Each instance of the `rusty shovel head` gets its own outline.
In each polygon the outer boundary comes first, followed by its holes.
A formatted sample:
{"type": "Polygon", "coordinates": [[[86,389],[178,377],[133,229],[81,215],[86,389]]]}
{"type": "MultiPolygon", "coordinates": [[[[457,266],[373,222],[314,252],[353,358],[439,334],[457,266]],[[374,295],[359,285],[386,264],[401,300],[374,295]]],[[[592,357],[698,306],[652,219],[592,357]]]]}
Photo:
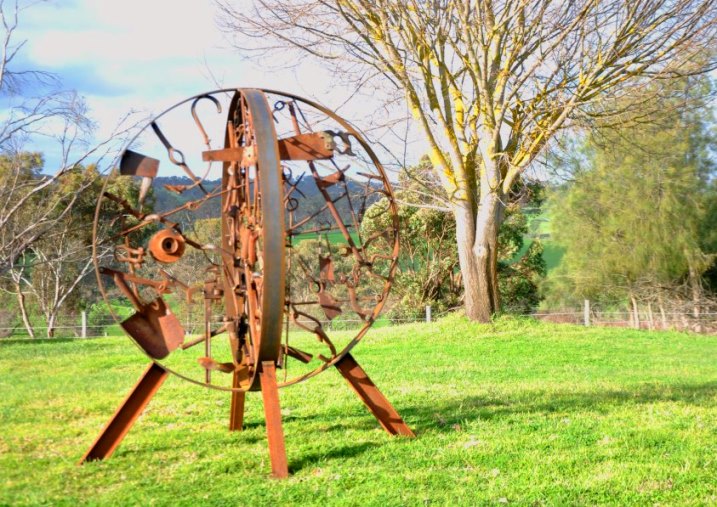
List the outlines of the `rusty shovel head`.
{"type": "Polygon", "coordinates": [[[335,318],[342,313],[341,307],[331,295],[323,290],[318,293],[318,296],[321,307],[329,321],[333,320],[335,318]]]}
{"type": "Polygon", "coordinates": [[[157,176],[159,167],[159,160],[128,149],[123,152],[120,163],[120,174],[125,175],[139,176],[145,178],[153,178],[157,176]]]}
{"type": "Polygon", "coordinates": [[[185,332],[178,319],[166,305],[163,298],[159,297],[121,323],[123,328],[149,356],[155,359],[162,359],[182,344],[185,332]]]}

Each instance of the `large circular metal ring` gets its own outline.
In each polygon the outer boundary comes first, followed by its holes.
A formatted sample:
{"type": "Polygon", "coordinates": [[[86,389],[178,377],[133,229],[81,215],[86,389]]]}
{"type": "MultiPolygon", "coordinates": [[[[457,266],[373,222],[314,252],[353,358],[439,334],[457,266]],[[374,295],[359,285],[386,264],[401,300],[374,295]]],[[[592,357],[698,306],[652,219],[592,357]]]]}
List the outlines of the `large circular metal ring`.
{"type": "Polygon", "coordinates": [[[323,106],[291,94],[269,90],[233,89],[212,91],[186,99],[156,116],[133,140],[123,154],[119,175],[107,177],[98,202],[93,229],[93,252],[99,286],[115,319],[143,352],[167,370],[190,382],[221,390],[244,391],[258,388],[257,370],[267,360],[285,371],[280,387],[305,380],[333,366],[363,338],[387,302],[398,259],[398,214],[389,178],[369,145],[350,124],[323,106]],[[124,177],[143,178],[140,190],[120,193],[124,177]],[[203,301],[203,323],[197,327],[197,301],[203,301]],[[211,138],[223,139],[223,146],[211,146],[211,138]],[[206,163],[204,172],[191,170],[206,163]],[[116,216],[110,222],[99,217],[116,216]],[[148,190],[154,180],[154,193],[148,190]]]}

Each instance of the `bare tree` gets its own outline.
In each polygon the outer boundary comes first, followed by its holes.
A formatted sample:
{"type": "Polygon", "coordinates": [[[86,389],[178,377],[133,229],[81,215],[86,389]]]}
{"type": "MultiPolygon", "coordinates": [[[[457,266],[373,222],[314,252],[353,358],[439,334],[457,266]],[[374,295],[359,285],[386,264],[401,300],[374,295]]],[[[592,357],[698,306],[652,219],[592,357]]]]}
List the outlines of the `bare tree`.
{"type": "Polygon", "coordinates": [[[0,117],[0,274],[6,273],[30,247],[67,216],[80,195],[93,183],[88,178],[83,186],[68,194],[59,192],[61,179],[75,168],[93,163],[99,165],[106,161],[112,161],[119,145],[135,125],[129,121],[131,114],[119,120],[116,128],[105,139],[93,140],[95,126],[88,116],[86,104],[76,92],[62,89],[59,79],[52,74],[41,70],[16,70],[14,66],[16,58],[26,41],[15,42],[19,14],[23,9],[17,1],[8,6],[8,2],[0,0],[0,22],[4,31],[0,44],[0,94],[9,105],[0,117]],[[55,167],[47,168],[39,154],[26,152],[27,142],[40,137],[51,140],[56,150],[55,158],[60,160],[55,167]]]}
{"type": "Polygon", "coordinates": [[[707,71],[713,67],[717,6],[715,0],[583,0],[568,1],[536,0],[254,0],[253,9],[228,0],[218,0],[223,28],[240,36],[236,46],[244,51],[253,47],[279,58],[289,47],[333,65],[336,74],[357,84],[374,83],[375,89],[388,88],[387,99],[402,93],[430,148],[431,161],[450,199],[457,226],[458,251],[465,292],[466,314],[485,322],[499,307],[496,270],[498,229],[503,219],[507,194],[560,129],[598,118],[620,117],[621,110],[613,107],[626,102],[608,99],[648,89],[651,80],[707,71]]]}
{"type": "Polygon", "coordinates": [[[47,337],[53,337],[57,326],[57,318],[61,310],[82,280],[91,272],[93,266],[90,246],[76,239],[70,230],[69,223],[63,231],[50,241],[38,242],[33,248],[35,259],[31,282],[27,284],[29,291],[34,295],[40,310],[44,316],[47,328],[47,337]]]}
{"type": "Polygon", "coordinates": [[[27,304],[26,289],[29,285],[27,274],[28,262],[24,254],[19,258],[14,260],[8,271],[9,276],[11,281],[10,288],[1,288],[6,292],[13,294],[16,298],[21,315],[23,324],[30,338],[35,338],[34,328],[30,319],[27,304]]]}

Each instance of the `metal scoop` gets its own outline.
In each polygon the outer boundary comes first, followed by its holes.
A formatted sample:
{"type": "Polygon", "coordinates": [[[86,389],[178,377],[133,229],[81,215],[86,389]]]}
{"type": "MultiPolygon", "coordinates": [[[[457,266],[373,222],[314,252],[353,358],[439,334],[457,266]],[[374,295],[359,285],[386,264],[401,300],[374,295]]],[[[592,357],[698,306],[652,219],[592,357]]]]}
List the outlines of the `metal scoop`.
{"type": "Polygon", "coordinates": [[[178,319],[167,306],[161,296],[157,298],[148,304],[143,304],[129,287],[124,278],[124,273],[112,270],[111,274],[116,285],[131,301],[137,312],[121,323],[122,327],[149,356],[155,359],[163,359],[183,343],[185,332],[178,319]]]}

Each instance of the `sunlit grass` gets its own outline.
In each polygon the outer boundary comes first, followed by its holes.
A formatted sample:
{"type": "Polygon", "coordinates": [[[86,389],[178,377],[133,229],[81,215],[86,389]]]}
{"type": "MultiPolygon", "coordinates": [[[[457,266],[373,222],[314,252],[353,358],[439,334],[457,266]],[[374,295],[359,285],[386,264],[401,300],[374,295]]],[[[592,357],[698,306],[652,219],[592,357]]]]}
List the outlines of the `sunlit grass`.
{"type": "Polygon", "coordinates": [[[259,394],[249,394],[245,432],[228,433],[229,394],[202,389],[170,377],[110,461],[75,465],[143,369],[147,360],[124,338],[48,342],[0,341],[0,504],[268,505],[469,505],[499,503],[526,505],[605,504],[713,504],[717,502],[717,337],[543,324],[521,319],[501,319],[493,325],[475,325],[455,315],[438,322],[373,330],[354,354],[418,435],[415,440],[387,436],[334,370],[280,392],[291,477],[285,481],[268,480],[269,466],[259,394]]]}

